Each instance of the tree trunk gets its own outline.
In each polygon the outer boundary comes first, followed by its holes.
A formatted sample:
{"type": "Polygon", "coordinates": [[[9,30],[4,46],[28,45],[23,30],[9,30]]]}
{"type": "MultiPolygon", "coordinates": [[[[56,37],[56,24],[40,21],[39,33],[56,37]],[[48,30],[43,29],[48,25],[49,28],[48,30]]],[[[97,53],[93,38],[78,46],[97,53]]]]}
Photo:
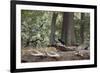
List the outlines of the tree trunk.
{"type": "Polygon", "coordinates": [[[83,13],[81,13],[81,23],[80,28],[80,32],[81,44],[85,43],[84,42],[84,18],[85,14],[83,13]]]}
{"type": "Polygon", "coordinates": [[[56,19],[58,14],[57,13],[53,13],[52,17],[51,28],[50,40],[50,44],[53,45],[55,44],[55,29],[56,19]]]}
{"type": "Polygon", "coordinates": [[[63,20],[62,31],[61,39],[66,45],[70,45],[75,44],[75,35],[74,31],[73,18],[73,13],[69,12],[64,12],[63,16],[63,20]]]}

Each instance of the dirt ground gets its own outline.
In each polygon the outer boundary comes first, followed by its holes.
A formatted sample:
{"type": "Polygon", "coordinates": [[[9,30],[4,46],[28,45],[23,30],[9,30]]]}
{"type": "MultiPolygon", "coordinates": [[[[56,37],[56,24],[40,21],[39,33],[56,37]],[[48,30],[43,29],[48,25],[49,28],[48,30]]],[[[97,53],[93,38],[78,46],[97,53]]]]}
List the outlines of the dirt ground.
{"type": "Polygon", "coordinates": [[[21,61],[22,63],[31,62],[43,62],[56,61],[65,61],[78,60],[86,60],[90,59],[90,51],[88,50],[80,50],[76,51],[58,51],[57,54],[59,54],[59,57],[55,57],[51,56],[53,57],[46,55],[42,56],[44,55],[40,56],[42,55],[36,56],[32,55],[31,52],[32,51],[28,51],[24,52],[25,53],[21,55],[21,61]]]}

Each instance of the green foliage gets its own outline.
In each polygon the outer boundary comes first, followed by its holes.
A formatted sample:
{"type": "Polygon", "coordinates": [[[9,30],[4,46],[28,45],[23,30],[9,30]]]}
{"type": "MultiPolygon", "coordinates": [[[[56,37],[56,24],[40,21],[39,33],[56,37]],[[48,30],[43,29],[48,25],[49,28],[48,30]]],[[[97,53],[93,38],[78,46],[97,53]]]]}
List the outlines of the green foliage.
{"type": "MultiPolygon", "coordinates": [[[[49,41],[51,30],[50,31],[51,27],[52,14],[55,12],[45,11],[36,11],[26,10],[22,10],[21,13],[21,35],[22,47],[26,46],[41,47],[41,46],[44,47],[48,45],[49,45],[50,39],[49,41]]],[[[57,32],[56,37],[59,36],[60,37],[59,31],[60,33],[62,32],[58,30],[62,28],[60,27],[57,27],[60,25],[61,27],[61,17],[61,13],[57,13],[59,14],[57,20],[56,24],[57,28],[55,29],[57,29],[56,34],[57,32]]]]}
{"type": "MultiPolygon", "coordinates": [[[[30,46],[35,47],[45,47],[50,44],[50,39],[51,27],[52,17],[54,12],[53,11],[44,11],[28,10],[21,10],[21,43],[22,47],[30,46]]],[[[85,30],[84,28],[84,33],[85,39],[89,39],[90,35],[90,15],[87,13],[85,13],[85,17],[84,20],[81,20],[81,13],[74,13],[74,26],[75,34],[76,42],[79,43],[80,43],[81,38],[80,37],[80,27],[81,25],[79,24],[84,23],[85,27],[84,25],[85,30]]],[[[57,16],[55,27],[55,39],[57,39],[61,38],[62,28],[63,30],[62,26],[63,20],[63,12],[55,12],[55,13],[59,14],[57,16]]]]}
{"type": "Polygon", "coordinates": [[[83,13],[80,13],[76,12],[78,13],[74,13],[74,28],[75,32],[76,40],[77,43],[81,43],[81,38],[80,33],[81,35],[80,31],[81,33],[81,24],[84,24],[84,28],[83,31],[84,29],[83,35],[84,33],[84,41],[90,40],[90,14],[88,13],[84,13],[84,19],[81,19],[81,14],[83,13]]]}
{"type": "Polygon", "coordinates": [[[24,10],[22,10],[21,13],[21,23],[22,21],[21,26],[21,34],[22,46],[33,46],[34,47],[45,46],[45,44],[48,44],[50,31],[50,26],[51,16],[49,15],[53,14],[51,12],[39,11],[24,10]]]}

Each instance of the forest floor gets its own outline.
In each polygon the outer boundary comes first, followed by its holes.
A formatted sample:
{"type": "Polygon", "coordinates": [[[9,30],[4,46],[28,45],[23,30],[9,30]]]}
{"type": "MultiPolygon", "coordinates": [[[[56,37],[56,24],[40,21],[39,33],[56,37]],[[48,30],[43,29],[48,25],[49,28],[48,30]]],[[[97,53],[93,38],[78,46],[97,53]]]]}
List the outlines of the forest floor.
{"type": "MultiPolygon", "coordinates": [[[[29,50],[25,49],[24,50],[22,49],[21,57],[21,61],[22,63],[33,62],[43,62],[56,61],[65,61],[78,60],[86,60],[90,59],[90,50],[81,50],[75,51],[77,50],[69,51],[55,51],[54,49],[54,53],[56,54],[57,52],[57,56],[55,55],[54,56],[49,54],[50,55],[37,54],[39,55],[31,54],[35,52],[34,51],[33,49],[27,49],[29,50]]],[[[36,50],[35,51],[36,53],[36,50]]]]}

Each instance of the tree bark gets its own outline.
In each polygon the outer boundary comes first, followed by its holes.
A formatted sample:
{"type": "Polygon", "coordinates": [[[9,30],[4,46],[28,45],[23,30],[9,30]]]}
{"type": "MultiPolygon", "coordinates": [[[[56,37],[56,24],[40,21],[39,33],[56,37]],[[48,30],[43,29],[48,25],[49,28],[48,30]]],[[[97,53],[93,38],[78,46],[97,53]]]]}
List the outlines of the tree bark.
{"type": "Polygon", "coordinates": [[[55,27],[57,15],[59,15],[57,13],[53,13],[52,17],[51,28],[50,40],[50,44],[53,45],[55,44],[55,28],[57,27],[55,27]]]}
{"type": "Polygon", "coordinates": [[[81,44],[85,43],[84,42],[84,18],[85,14],[83,13],[81,13],[81,23],[80,28],[80,32],[81,44]]]}
{"type": "Polygon", "coordinates": [[[69,12],[64,12],[63,17],[63,22],[62,29],[62,33],[61,38],[63,42],[67,45],[70,45],[75,44],[75,35],[74,30],[73,17],[73,13],[69,12]]]}

